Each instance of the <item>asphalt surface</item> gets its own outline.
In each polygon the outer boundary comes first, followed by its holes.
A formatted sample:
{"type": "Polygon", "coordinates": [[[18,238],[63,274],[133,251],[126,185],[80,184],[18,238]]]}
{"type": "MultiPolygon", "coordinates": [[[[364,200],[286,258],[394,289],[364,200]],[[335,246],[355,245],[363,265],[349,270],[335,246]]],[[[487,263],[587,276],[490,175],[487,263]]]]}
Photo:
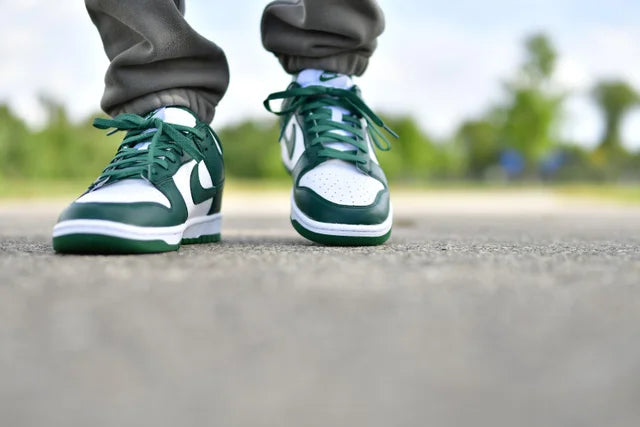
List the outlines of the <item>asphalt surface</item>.
{"type": "Polygon", "coordinates": [[[51,250],[49,234],[61,203],[0,203],[0,426],[491,426],[640,426],[640,212],[636,208],[566,205],[544,196],[528,200],[509,197],[481,202],[455,197],[407,195],[398,203],[395,232],[390,243],[380,248],[328,248],[307,243],[292,231],[279,195],[266,209],[237,200],[226,212],[223,243],[188,247],[172,254],[130,257],[56,256],[51,250]]]}

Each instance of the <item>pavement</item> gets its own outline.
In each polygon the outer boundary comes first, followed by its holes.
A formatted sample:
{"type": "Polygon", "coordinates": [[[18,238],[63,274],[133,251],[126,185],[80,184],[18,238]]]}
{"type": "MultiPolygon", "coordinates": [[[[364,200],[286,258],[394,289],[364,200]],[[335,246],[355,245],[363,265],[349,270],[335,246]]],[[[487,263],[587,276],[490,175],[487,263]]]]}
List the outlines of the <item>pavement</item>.
{"type": "Polygon", "coordinates": [[[50,230],[66,200],[0,201],[0,426],[386,426],[640,426],[640,210],[636,207],[563,199],[544,192],[396,194],[396,227],[390,244],[375,248],[332,248],[313,245],[298,237],[287,222],[287,193],[229,194],[225,201],[223,243],[184,247],[178,253],[144,256],[58,256],[51,251],[50,230]]]}

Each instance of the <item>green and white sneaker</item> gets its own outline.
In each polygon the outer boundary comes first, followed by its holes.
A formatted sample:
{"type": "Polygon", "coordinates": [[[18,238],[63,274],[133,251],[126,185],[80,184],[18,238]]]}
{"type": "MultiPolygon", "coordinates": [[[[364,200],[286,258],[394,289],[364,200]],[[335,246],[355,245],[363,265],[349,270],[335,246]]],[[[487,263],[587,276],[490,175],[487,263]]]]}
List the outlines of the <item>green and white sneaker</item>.
{"type": "Polygon", "coordinates": [[[383,244],[390,237],[393,217],[387,180],[377,160],[374,145],[384,151],[390,150],[390,144],[383,134],[380,128],[397,137],[361,99],[360,92],[349,76],[308,69],[299,73],[286,91],[272,94],[265,100],[265,107],[270,111],[282,116],[280,140],[284,165],[293,177],[293,188],[291,196],[291,223],[303,237],[321,244],[350,246],[383,244]],[[284,99],[281,111],[274,112],[270,106],[271,100],[284,99]]]}
{"type": "Polygon", "coordinates": [[[89,189],[63,212],[53,230],[53,247],[57,252],[115,254],[165,252],[177,250],[181,244],[215,242],[220,240],[221,220],[221,204],[224,182],[224,165],[221,145],[218,138],[208,125],[198,120],[187,108],[169,107],[160,109],[144,117],[132,114],[122,114],[113,119],[96,119],[94,126],[101,129],[113,129],[127,133],[115,157],[89,189]]]}

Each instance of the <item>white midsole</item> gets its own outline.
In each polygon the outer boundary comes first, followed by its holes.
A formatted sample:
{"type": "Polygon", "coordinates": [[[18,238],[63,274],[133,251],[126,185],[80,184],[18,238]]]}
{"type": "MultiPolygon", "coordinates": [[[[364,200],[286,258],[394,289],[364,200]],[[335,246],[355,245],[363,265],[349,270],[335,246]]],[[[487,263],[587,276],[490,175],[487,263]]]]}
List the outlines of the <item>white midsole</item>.
{"type": "Polygon", "coordinates": [[[183,238],[197,238],[206,235],[220,234],[222,221],[222,214],[213,215],[193,218],[178,226],[166,227],[147,227],[137,226],[104,220],[95,220],[85,219],[64,221],[56,224],[53,230],[53,237],[77,234],[95,234],[140,241],[148,241],[161,240],[170,245],[179,244],[183,238]]]}
{"type": "Polygon", "coordinates": [[[314,233],[335,236],[358,237],[378,237],[386,235],[392,229],[393,215],[393,210],[390,205],[389,215],[382,224],[367,225],[341,224],[319,222],[310,218],[303,213],[297,206],[292,191],[291,198],[291,219],[296,221],[304,228],[314,233]]]}

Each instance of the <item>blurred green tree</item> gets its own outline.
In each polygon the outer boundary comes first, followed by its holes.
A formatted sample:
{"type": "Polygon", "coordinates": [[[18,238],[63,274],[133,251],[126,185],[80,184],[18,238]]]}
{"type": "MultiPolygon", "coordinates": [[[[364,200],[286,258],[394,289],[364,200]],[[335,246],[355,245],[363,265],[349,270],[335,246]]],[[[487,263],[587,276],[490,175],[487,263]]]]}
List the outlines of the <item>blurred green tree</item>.
{"type": "Polygon", "coordinates": [[[525,40],[525,44],[526,58],[521,68],[521,79],[527,81],[526,85],[530,87],[539,87],[547,82],[554,72],[557,59],[557,53],[550,39],[545,35],[540,33],[532,35],[525,40]]]}
{"type": "Polygon", "coordinates": [[[502,121],[500,128],[500,145],[504,148],[516,149],[524,156],[529,172],[533,171],[541,158],[549,152],[556,140],[554,133],[564,95],[555,89],[551,81],[557,58],[557,54],[550,39],[543,34],[534,34],[525,41],[525,60],[516,76],[505,84],[508,96],[508,100],[505,105],[497,109],[502,121]]]}
{"type": "Polygon", "coordinates": [[[498,163],[500,151],[499,140],[499,130],[496,125],[492,120],[484,119],[467,121],[462,124],[457,133],[456,139],[461,146],[465,157],[465,173],[467,178],[474,179],[480,179],[484,178],[485,172],[488,168],[498,163]]]}
{"type": "Polygon", "coordinates": [[[422,132],[417,123],[413,118],[406,116],[401,117],[387,117],[383,119],[400,137],[397,141],[390,137],[389,138],[392,144],[392,150],[387,152],[379,153],[378,157],[389,179],[418,180],[426,178],[433,169],[436,149],[431,139],[422,132]]]}
{"type": "Polygon", "coordinates": [[[26,145],[30,137],[30,133],[25,123],[13,114],[7,105],[0,105],[0,178],[24,178],[25,172],[25,166],[28,160],[28,151],[26,145]]]}
{"type": "Polygon", "coordinates": [[[621,136],[621,127],[625,116],[633,106],[640,102],[640,97],[633,87],[624,81],[616,80],[609,80],[598,83],[593,90],[593,96],[601,111],[605,121],[605,129],[599,147],[600,150],[607,153],[615,153],[623,151],[621,136]]]}
{"type": "Polygon", "coordinates": [[[515,75],[504,84],[506,100],[490,109],[480,118],[463,122],[456,133],[456,141],[464,152],[466,176],[473,179],[480,179],[485,177],[487,171],[499,162],[500,153],[507,149],[514,149],[524,157],[529,175],[534,173],[540,160],[556,145],[555,127],[560,117],[559,113],[564,95],[554,88],[551,81],[557,58],[557,54],[550,39],[543,34],[534,34],[525,40],[525,59],[515,75]]]}
{"type": "Polygon", "coordinates": [[[262,121],[264,122],[248,120],[234,125],[221,128],[219,134],[224,150],[226,172],[229,176],[250,179],[267,178],[284,179],[287,175],[280,161],[280,147],[278,143],[280,128],[276,120],[262,121]]]}
{"type": "Polygon", "coordinates": [[[45,109],[48,118],[46,126],[41,130],[34,133],[28,145],[30,153],[29,164],[25,166],[28,177],[38,179],[63,179],[86,180],[87,184],[98,176],[114,155],[124,135],[120,133],[109,137],[106,131],[97,130],[92,125],[93,119],[99,115],[92,116],[82,122],[74,123],[70,120],[64,106],[57,101],[43,96],[41,102],[45,109]]]}

